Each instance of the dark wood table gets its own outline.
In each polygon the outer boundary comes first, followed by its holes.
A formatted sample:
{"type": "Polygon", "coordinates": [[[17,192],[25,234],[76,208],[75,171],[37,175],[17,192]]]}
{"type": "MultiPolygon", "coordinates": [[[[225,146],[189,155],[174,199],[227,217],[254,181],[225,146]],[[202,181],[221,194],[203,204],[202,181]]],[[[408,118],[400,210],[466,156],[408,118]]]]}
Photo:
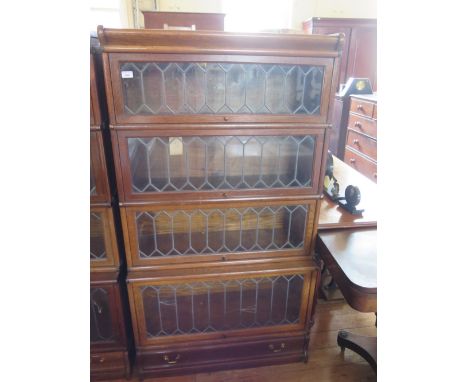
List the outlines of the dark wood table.
{"type": "MultiPolygon", "coordinates": [[[[377,312],[377,231],[376,184],[372,182],[347,165],[334,157],[335,176],[343,189],[350,184],[357,186],[361,189],[362,203],[357,208],[365,208],[363,215],[359,216],[352,215],[336,205],[326,197],[323,203],[319,220],[319,231],[316,246],[318,255],[344,297],[351,307],[362,312],[377,312]]],[[[375,371],[377,370],[377,338],[357,335],[341,330],[338,335],[337,341],[342,350],[348,348],[356,352],[368,361],[375,371]]]]}

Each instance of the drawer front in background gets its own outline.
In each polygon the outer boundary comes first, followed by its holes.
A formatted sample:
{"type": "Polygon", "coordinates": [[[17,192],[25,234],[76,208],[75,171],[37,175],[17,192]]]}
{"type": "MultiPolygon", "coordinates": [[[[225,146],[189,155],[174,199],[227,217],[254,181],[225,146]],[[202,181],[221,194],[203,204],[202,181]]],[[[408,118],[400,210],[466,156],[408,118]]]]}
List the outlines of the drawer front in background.
{"type": "Polygon", "coordinates": [[[215,275],[199,276],[195,279],[187,278],[182,281],[172,278],[170,282],[162,280],[155,282],[149,280],[129,282],[130,291],[137,316],[134,325],[138,334],[137,345],[143,346],[167,343],[172,344],[205,339],[223,338],[243,334],[258,334],[277,333],[296,330],[305,330],[311,284],[315,286],[316,271],[305,270],[292,273],[270,271],[260,275],[246,272],[242,275],[233,276],[228,273],[215,275]]]}
{"type": "Polygon", "coordinates": [[[116,123],[160,123],[166,121],[244,121],[255,115],[251,120],[281,120],[285,121],[295,117],[303,117],[302,120],[325,122],[327,114],[329,91],[332,75],[333,58],[248,57],[249,62],[242,62],[242,56],[231,56],[226,63],[226,56],[198,56],[200,60],[188,61],[186,56],[176,55],[138,54],[123,54],[111,53],[110,58],[111,72],[116,118],[116,123]],[[264,63],[270,59],[272,63],[264,63]]]}
{"type": "Polygon", "coordinates": [[[211,363],[244,359],[255,357],[281,356],[285,354],[295,353],[303,355],[305,339],[303,335],[298,337],[276,338],[246,343],[235,343],[227,345],[207,346],[203,347],[189,348],[186,346],[175,346],[168,349],[152,352],[143,352],[139,357],[138,365],[141,370],[150,370],[170,367],[172,368],[196,366],[207,362],[211,363]]]}
{"type": "Polygon", "coordinates": [[[377,164],[371,160],[364,157],[355,151],[346,148],[345,151],[344,161],[349,165],[367,177],[377,183],[377,164]]]}
{"type": "Polygon", "coordinates": [[[110,195],[104,150],[101,132],[99,131],[91,131],[90,138],[90,193],[91,203],[107,202],[110,203],[111,199],[110,195]]]}
{"type": "Polygon", "coordinates": [[[125,215],[128,232],[126,236],[126,252],[129,266],[141,266],[206,261],[220,261],[246,258],[277,257],[307,254],[310,248],[313,222],[317,201],[311,200],[302,202],[279,202],[205,203],[202,208],[196,205],[157,207],[122,207],[122,215],[125,215]]]}
{"type": "Polygon", "coordinates": [[[117,284],[112,284],[108,285],[101,285],[91,286],[90,293],[90,335],[91,349],[103,349],[112,348],[121,345],[122,339],[122,335],[120,331],[119,320],[123,319],[120,306],[120,298],[117,284]]]}
{"type": "Polygon", "coordinates": [[[369,157],[375,161],[377,160],[377,144],[376,140],[361,134],[359,134],[351,130],[348,130],[347,145],[351,147],[357,151],[369,157]]]}
{"type": "Polygon", "coordinates": [[[117,267],[119,264],[118,250],[116,240],[114,221],[112,209],[111,207],[91,207],[90,214],[90,260],[92,268],[99,267],[117,267]]]}
{"type": "Polygon", "coordinates": [[[374,103],[365,101],[360,99],[351,98],[350,111],[350,112],[359,114],[367,117],[372,119],[374,107],[374,103]]]}
{"type": "Polygon", "coordinates": [[[121,198],[126,201],[150,201],[177,193],[178,195],[190,193],[199,199],[202,191],[206,197],[224,197],[233,193],[244,197],[252,194],[263,195],[269,194],[284,195],[284,190],[309,195],[318,194],[321,158],[323,150],[324,134],[323,129],[295,129],[290,131],[286,128],[265,131],[257,130],[253,135],[245,135],[245,131],[239,130],[219,131],[216,135],[208,130],[192,132],[175,130],[169,126],[165,132],[143,131],[122,131],[114,132],[118,142],[117,158],[116,163],[120,163],[124,194],[121,198]]]}
{"type": "Polygon", "coordinates": [[[377,123],[375,120],[364,118],[358,115],[350,114],[348,124],[348,129],[351,129],[363,134],[367,135],[376,139],[377,137],[377,123]]]}

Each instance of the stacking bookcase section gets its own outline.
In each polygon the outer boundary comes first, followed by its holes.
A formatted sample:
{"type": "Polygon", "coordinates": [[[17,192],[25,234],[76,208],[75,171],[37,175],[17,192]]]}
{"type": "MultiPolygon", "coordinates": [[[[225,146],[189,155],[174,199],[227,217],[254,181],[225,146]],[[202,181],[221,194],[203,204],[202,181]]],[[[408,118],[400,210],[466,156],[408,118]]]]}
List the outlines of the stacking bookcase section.
{"type": "Polygon", "coordinates": [[[229,125],[165,125],[150,129],[118,128],[113,132],[114,154],[119,167],[118,173],[122,184],[119,190],[119,199],[126,202],[150,201],[183,197],[201,199],[216,198],[274,196],[291,194],[309,196],[319,196],[321,163],[324,145],[324,135],[325,127],[305,128],[301,125],[282,124],[278,125],[267,124],[229,125]]]}
{"type": "MultiPolygon", "coordinates": [[[[113,197],[115,186],[111,187],[109,179],[109,159],[106,155],[106,137],[104,133],[107,127],[105,119],[105,111],[101,107],[100,98],[104,96],[99,82],[100,76],[98,68],[100,60],[94,48],[93,39],[91,39],[90,72],[90,184],[90,272],[91,287],[90,294],[90,334],[90,376],[92,381],[114,378],[123,378],[129,375],[130,367],[123,304],[127,303],[127,298],[121,288],[125,286],[119,273],[122,261],[119,251],[115,216],[119,211],[113,203],[113,197]]],[[[126,307],[128,321],[129,320],[128,303],[126,307]]]]}
{"type": "Polygon", "coordinates": [[[90,212],[90,260],[92,268],[98,268],[102,267],[113,268],[118,268],[119,262],[119,256],[116,239],[113,213],[112,209],[108,207],[92,206],[90,212]]]}
{"type": "Polygon", "coordinates": [[[129,267],[155,265],[187,263],[205,261],[227,261],[245,259],[272,258],[282,258],[310,254],[312,234],[317,209],[317,200],[284,200],[266,201],[259,200],[253,201],[232,201],[204,202],[203,205],[198,204],[170,205],[166,204],[130,206],[122,208],[122,216],[128,233],[126,250],[129,267]]]}
{"type": "Polygon", "coordinates": [[[129,363],[121,299],[120,288],[117,281],[118,272],[92,272],[91,277],[90,300],[90,314],[91,374],[92,380],[106,379],[123,377],[129,375],[130,367],[129,363]]]}
{"type": "Polygon", "coordinates": [[[129,290],[134,321],[139,323],[136,341],[139,349],[137,367],[141,375],[169,374],[175,369],[181,372],[204,370],[205,364],[215,368],[239,366],[251,363],[256,356],[260,361],[272,363],[283,360],[294,361],[306,360],[307,354],[307,342],[305,336],[309,329],[309,321],[319,269],[309,259],[267,264],[249,264],[187,269],[134,272],[129,274],[129,290]]]}
{"type": "Polygon", "coordinates": [[[280,35],[158,30],[118,30],[99,27],[98,34],[103,54],[105,80],[118,192],[129,275],[127,279],[137,351],[136,368],[141,378],[236,367],[246,367],[306,360],[316,294],[317,266],[311,255],[316,235],[326,157],[331,95],[336,83],[343,36],[280,35]]]}

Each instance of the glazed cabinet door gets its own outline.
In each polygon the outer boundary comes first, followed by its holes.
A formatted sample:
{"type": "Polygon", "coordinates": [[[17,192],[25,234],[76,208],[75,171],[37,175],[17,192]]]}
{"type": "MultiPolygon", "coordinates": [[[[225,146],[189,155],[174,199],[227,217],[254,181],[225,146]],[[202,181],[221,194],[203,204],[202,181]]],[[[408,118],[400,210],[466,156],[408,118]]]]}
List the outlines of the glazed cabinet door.
{"type": "Polygon", "coordinates": [[[91,285],[90,294],[90,336],[91,348],[94,350],[104,350],[122,347],[123,337],[121,326],[119,323],[123,318],[122,317],[118,287],[116,283],[108,283],[110,284],[91,285]]]}
{"type": "Polygon", "coordinates": [[[288,122],[292,120],[314,122],[325,122],[328,109],[329,90],[332,77],[333,58],[276,57],[197,55],[190,56],[173,54],[127,54],[111,53],[109,57],[111,72],[115,119],[115,123],[151,123],[193,121],[191,122],[262,121],[288,122]]]}
{"type": "Polygon", "coordinates": [[[120,164],[121,180],[121,199],[128,202],[160,200],[182,195],[192,198],[228,198],[232,196],[256,196],[293,194],[298,195],[319,195],[320,166],[324,142],[324,129],[299,128],[284,124],[279,129],[218,129],[214,132],[196,125],[182,131],[171,126],[159,131],[114,131],[116,163],[120,164]]]}
{"type": "Polygon", "coordinates": [[[137,344],[143,346],[221,338],[227,338],[238,335],[248,335],[300,331],[304,332],[308,324],[311,291],[315,286],[317,271],[308,267],[291,270],[258,269],[249,274],[249,267],[245,265],[243,273],[234,275],[228,270],[213,274],[191,276],[185,273],[183,280],[161,277],[157,280],[147,279],[130,281],[129,286],[134,308],[137,344]]]}
{"type": "Polygon", "coordinates": [[[130,267],[209,261],[219,261],[305,255],[310,252],[313,223],[316,213],[317,200],[264,202],[206,202],[201,206],[197,204],[180,206],[169,205],[155,206],[136,206],[121,208],[124,216],[124,226],[127,230],[126,241],[127,262],[130,267]]]}
{"type": "Polygon", "coordinates": [[[91,207],[90,216],[90,260],[92,268],[108,267],[119,266],[119,260],[114,223],[113,213],[111,207],[91,207]]]}
{"type": "Polygon", "coordinates": [[[105,157],[102,136],[100,131],[91,131],[90,136],[90,197],[91,203],[110,203],[111,197],[109,188],[105,157]]]}
{"type": "Polygon", "coordinates": [[[99,103],[99,99],[96,75],[96,66],[93,55],[91,53],[90,58],[90,122],[91,128],[97,128],[101,125],[102,121],[99,103]]]}

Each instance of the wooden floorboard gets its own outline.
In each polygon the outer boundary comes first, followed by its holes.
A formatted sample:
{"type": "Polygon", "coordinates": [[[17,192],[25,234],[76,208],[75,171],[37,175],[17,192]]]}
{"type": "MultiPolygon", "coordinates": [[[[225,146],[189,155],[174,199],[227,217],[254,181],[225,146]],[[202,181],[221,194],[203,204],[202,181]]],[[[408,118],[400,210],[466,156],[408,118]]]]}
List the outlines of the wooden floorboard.
{"type": "MultiPolygon", "coordinates": [[[[340,329],[345,329],[354,333],[371,336],[376,335],[375,318],[374,313],[361,313],[354,310],[343,300],[331,302],[319,300],[316,312],[316,321],[311,331],[311,338],[309,350],[309,362],[270,366],[246,369],[230,370],[172,377],[145,379],[145,382],[265,382],[270,381],[293,382],[376,382],[377,378],[375,373],[364,359],[350,350],[341,351],[336,342],[337,334],[340,329]]],[[[139,379],[134,377],[131,381],[135,382],[139,379]]],[[[118,382],[129,382],[123,379],[118,382]]]]}

